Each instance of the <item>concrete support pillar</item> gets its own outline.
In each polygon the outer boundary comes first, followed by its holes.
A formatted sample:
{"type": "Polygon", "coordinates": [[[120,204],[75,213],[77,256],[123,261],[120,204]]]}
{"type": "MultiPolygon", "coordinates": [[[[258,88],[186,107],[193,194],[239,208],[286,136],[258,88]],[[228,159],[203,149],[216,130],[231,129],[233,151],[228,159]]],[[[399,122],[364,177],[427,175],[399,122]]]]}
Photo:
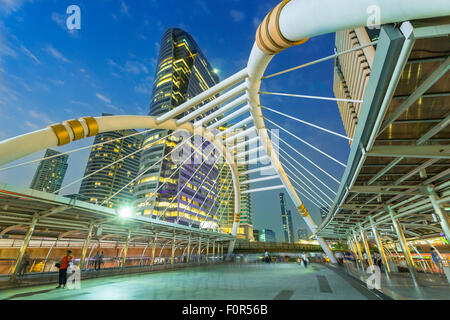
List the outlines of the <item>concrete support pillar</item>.
{"type": "Polygon", "coordinates": [[[209,260],[209,238],[207,241],[206,259],[207,263],[209,260]]]}
{"type": "Polygon", "coordinates": [[[189,263],[190,255],[190,248],[191,240],[191,236],[189,235],[187,247],[187,250],[186,263],[189,263]]]}
{"type": "Polygon", "coordinates": [[[450,239],[450,230],[447,213],[444,211],[438,202],[438,197],[432,186],[427,186],[426,189],[429,195],[430,200],[433,206],[434,210],[436,214],[439,218],[442,229],[447,239],[450,239]]]}
{"type": "Polygon", "coordinates": [[[17,258],[12,270],[10,278],[10,281],[15,281],[19,270],[19,266],[21,265],[23,257],[27,249],[29,242],[30,241],[36,225],[39,219],[39,215],[35,214],[32,219],[32,220],[28,229],[21,247],[17,258]]]}
{"type": "Polygon", "coordinates": [[[223,261],[224,256],[223,255],[223,245],[222,243],[220,247],[221,249],[221,260],[223,261]]]}
{"type": "Polygon", "coordinates": [[[412,279],[416,286],[418,286],[416,271],[415,269],[413,260],[405,237],[403,232],[402,227],[398,219],[395,218],[395,211],[389,206],[387,206],[387,209],[391,217],[397,236],[399,242],[406,260],[408,268],[410,272],[412,279]]]}
{"type": "Polygon", "coordinates": [[[213,241],[212,248],[213,249],[212,252],[212,259],[214,263],[215,260],[215,243],[216,245],[215,241],[213,241]]]}
{"type": "Polygon", "coordinates": [[[372,268],[372,271],[374,265],[370,250],[367,240],[367,239],[362,229],[361,228],[360,233],[361,239],[363,243],[369,264],[372,268]]]}
{"type": "Polygon", "coordinates": [[[172,266],[174,264],[174,260],[176,247],[176,240],[175,231],[173,235],[173,240],[171,252],[171,262],[172,266]]]}
{"type": "Polygon", "coordinates": [[[373,233],[376,241],[379,252],[382,258],[386,276],[390,278],[390,269],[389,265],[382,242],[381,238],[377,229],[371,216],[369,216],[370,221],[372,230],[373,233]]]}
{"type": "Polygon", "coordinates": [[[127,236],[125,246],[123,250],[122,258],[121,269],[123,272],[125,269],[126,262],[128,247],[129,247],[129,243],[131,238],[131,230],[129,230],[127,236]]]}
{"type": "Polygon", "coordinates": [[[79,264],[79,269],[82,270],[84,265],[86,255],[89,245],[89,243],[91,238],[94,225],[93,223],[90,223],[87,236],[85,240],[79,264]]]}
{"type": "Polygon", "coordinates": [[[156,233],[153,241],[152,249],[152,253],[150,265],[153,266],[155,258],[156,248],[157,239],[157,235],[156,233]]]}
{"type": "Polygon", "coordinates": [[[198,263],[201,263],[201,249],[202,239],[203,238],[199,237],[198,252],[198,263]]]}
{"type": "Polygon", "coordinates": [[[357,236],[355,232],[353,236],[354,237],[354,241],[355,245],[363,270],[365,270],[365,261],[363,257],[359,242],[357,238],[357,236]]]}

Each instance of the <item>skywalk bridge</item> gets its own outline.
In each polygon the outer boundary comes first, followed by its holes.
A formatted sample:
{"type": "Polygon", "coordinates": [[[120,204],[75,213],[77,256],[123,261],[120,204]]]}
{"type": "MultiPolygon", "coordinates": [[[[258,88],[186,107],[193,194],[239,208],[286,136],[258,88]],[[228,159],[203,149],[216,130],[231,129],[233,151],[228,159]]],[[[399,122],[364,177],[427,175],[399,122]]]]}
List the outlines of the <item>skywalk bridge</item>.
{"type": "Polygon", "coordinates": [[[278,181],[268,188],[250,188],[246,193],[285,189],[312,233],[333,264],[337,262],[325,239],[344,239],[364,266],[363,251],[370,253],[368,240],[375,240],[385,262],[387,258],[383,248],[387,242],[400,243],[413,278],[415,273],[407,241],[412,238],[425,238],[442,233],[450,239],[447,211],[449,200],[449,110],[449,47],[448,36],[450,32],[448,1],[438,0],[425,2],[420,0],[377,1],[381,14],[379,18],[380,36],[378,40],[270,75],[265,75],[266,68],[276,54],[295,45],[301,45],[311,37],[350,28],[364,27],[368,24],[367,9],[373,1],[284,0],[269,13],[258,28],[247,66],[235,74],[159,117],[133,116],[86,117],[52,125],[47,128],[0,142],[0,165],[10,165],[1,171],[31,163],[9,164],[19,159],[50,147],[61,146],[99,133],[122,129],[169,130],[169,136],[178,130],[188,132],[191,137],[201,136],[213,144],[217,163],[230,169],[228,199],[233,198],[235,206],[234,224],[231,235],[163,222],[161,217],[131,217],[122,221],[112,209],[6,185],[1,185],[0,226],[2,235],[17,234],[25,238],[12,273],[13,277],[31,237],[47,235],[60,239],[74,237],[84,240],[81,265],[94,232],[101,225],[102,235],[126,244],[137,242],[145,244],[164,240],[168,246],[189,245],[197,240],[198,249],[207,242],[227,243],[227,254],[233,252],[239,221],[241,184],[254,184],[263,181],[278,181]],[[295,94],[260,92],[261,81],[277,76],[355,52],[360,54],[369,46],[377,46],[369,82],[362,101],[344,97],[314,97],[295,94]],[[265,94],[350,102],[360,105],[361,111],[354,137],[348,137],[262,105],[261,99],[265,94]],[[297,122],[351,141],[351,151],[347,163],[343,163],[328,153],[289,131],[269,118],[271,111],[297,122]],[[287,134],[346,170],[342,177],[335,177],[281,137],[287,134]],[[312,205],[329,211],[327,220],[318,227],[313,220],[301,199],[308,199],[312,205]],[[262,176],[240,182],[238,164],[269,163],[242,173],[262,176]],[[275,148],[268,133],[270,127],[281,130],[277,137],[281,144],[275,148]],[[236,123],[222,132],[218,128],[229,121],[236,123]],[[314,166],[315,174],[303,165],[314,166]],[[205,105],[201,102],[220,95],[205,105]],[[244,142],[236,143],[238,139],[248,136],[244,142]]]}

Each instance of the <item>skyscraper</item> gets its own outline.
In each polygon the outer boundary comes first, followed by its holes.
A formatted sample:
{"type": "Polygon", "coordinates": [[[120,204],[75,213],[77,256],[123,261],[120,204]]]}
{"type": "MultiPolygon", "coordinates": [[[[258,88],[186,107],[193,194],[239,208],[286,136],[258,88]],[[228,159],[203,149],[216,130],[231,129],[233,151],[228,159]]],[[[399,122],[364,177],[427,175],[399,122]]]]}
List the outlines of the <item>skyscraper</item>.
{"type": "Polygon", "coordinates": [[[259,241],[264,242],[276,242],[276,239],[275,232],[269,229],[262,229],[260,232],[259,237],[259,241]]]}
{"type": "Polygon", "coordinates": [[[139,166],[141,152],[136,152],[141,148],[142,144],[143,136],[139,134],[122,139],[119,138],[138,133],[136,130],[119,130],[98,134],[94,140],[94,144],[98,144],[104,142],[113,140],[113,142],[98,146],[92,147],[85,171],[85,178],[81,184],[79,194],[90,202],[116,208],[127,205],[131,205],[133,201],[133,195],[132,195],[134,183],[132,183],[119,192],[124,187],[132,180],[136,177],[139,166]],[[112,163],[124,157],[128,157],[112,166],[112,163]],[[103,204],[103,202],[118,192],[119,193],[103,204]],[[101,168],[106,168],[94,174],[93,173],[101,168]]]}
{"type": "Polygon", "coordinates": [[[285,240],[285,242],[294,242],[294,238],[293,229],[292,219],[290,210],[286,210],[285,206],[284,193],[280,193],[279,195],[280,199],[281,215],[282,219],[283,229],[285,240]]]}
{"type": "MultiPolygon", "coordinates": [[[[181,167],[181,161],[175,161],[171,156],[166,157],[179,144],[182,138],[173,136],[158,140],[173,132],[165,130],[159,130],[147,135],[144,141],[144,149],[142,155],[139,174],[143,174],[141,179],[137,183],[134,193],[137,214],[163,218],[167,221],[196,226],[205,225],[218,225],[217,209],[218,205],[214,200],[213,195],[217,194],[218,164],[204,163],[192,164],[189,160],[181,167]]],[[[188,33],[176,28],[170,28],[163,34],[158,60],[151,101],[149,114],[153,116],[161,115],[171,110],[191,98],[213,86],[220,81],[218,77],[195,41],[188,33]]],[[[192,139],[198,142],[187,144],[197,149],[197,154],[194,158],[207,159],[210,153],[209,142],[199,139],[192,139]]],[[[180,118],[194,110],[192,108],[176,117],[180,118]]],[[[211,101],[214,97],[203,102],[200,106],[211,101]]],[[[214,108],[209,112],[215,112],[214,108]]]]}
{"type": "MultiPolygon", "coordinates": [[[[30,186],[31,189],[52,193],[60,189],[68,166],[68,155],[62,155],[49,159],[40,161],[30,186]]],[[[47,149],[45,153],[45,158],[62,154],[59,152],[51,149],[47,149]]]]}
{"type": "MultiPolygon", "coordinates": [[[[251,239],[254,237],[253,232],[253,223],[251,205],[251,194],[242,192],[249,189],[249,184],[242,184],[242,181],[249,180],[250,176],[249,174],[242,174],[243,172],[248,171],[249,165],[241,164],[249,159],[248,155],[237,158],[239,176],[241,192],[240,199],[240,221],[237,233],[237,238],[251,239]]],[[[230,188],[221,189],[218,196],[221,201],[218,212],[219,218],[219,225],[221,230],[226,233],[231,233],[233,224],[235,205],[233,194],[228,191],[233,191],[233,186],[231,176],[231,170],[227,165],[222,171],[219,181],[219,189],[224,181],[226,186],[230,185],[230,188]]],[[[234,154],[239,154],[248,151],[248,145],[233,150],[234,154]]],[[[241,137],[237,139],[236,145],[248,140],[248,137],[241,137]]],[[[226,126],[219,129],[224,130],[228,128],[226,126]]],[[[223,139],[226,139],[226,134],[223,139]]]]}

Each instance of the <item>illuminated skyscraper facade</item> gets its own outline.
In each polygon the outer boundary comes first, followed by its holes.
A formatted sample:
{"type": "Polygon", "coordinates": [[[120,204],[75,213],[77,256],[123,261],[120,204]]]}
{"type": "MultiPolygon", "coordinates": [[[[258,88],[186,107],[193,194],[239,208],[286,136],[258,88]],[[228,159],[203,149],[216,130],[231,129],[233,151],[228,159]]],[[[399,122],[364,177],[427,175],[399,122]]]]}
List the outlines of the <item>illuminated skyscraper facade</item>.
{"type": "Polygon", "coordinates": [[[286,210],[285,204],[284,193],[279,193],[280,201],[281,213],[283,229],[284,234],[285,242],[294,242],[293,225],[292,221],[291,212],[290,210],[286,210]]]}
{"type": "Polygon", "coordinates": [[[139,134],[122,139],[123,137],[137,133],[137,130],[119,130],[98,134],[94,140],[94,145],[113,140],[114,142],[92,147],[84,176],[86,177],[82,182],[79,193],[83,199],[93,203],[110,207],[116,208],[127,205],[131,205],[133,201],[133,189],[134,183],[129,184],[136,176],[138,171],[141,152],[138,152],[142,145],[143,136],[139,134]],[[125,157],[125,159],[115,164],[114,162],[125,157]],[[107,200],[114,195],[115,195],[111,200],[107,200]],[[95,172],[102,168],[103,170],[95,172]]]}
{"type": "Polygon", "coordinates": [[[53,156],[60,155],[56,157],[49,159],[40,161],[30,186],[31,189],[52,193],[60,189],[68,166],[68,155],[61,155],[61,153],[48,148],[45,153],[45,158],[53,156]]]}
{"type": "MultiPolygon", "coordinates": [[[[196,142],[186,143],[183,149],[189,146],[191,150],[197,149],[197,155],[191,157],[201,160],[196,164],[192,164],[189,160],[179,168],[185,158],[177,161],[171,156],[167,156],[181,142],[183,138],[173,136],[165,138],[172,131],[162,130],[157,130],[146,136],[141,160],[139,174],[143,176],[138,181],[134,190],[136,214],[161,218],[165,220],[193,226],[212,225],[218,226],[217,205],[214,200],[217,193],[218,165],[210,163],[201,164],[203,159],[209,158],[211,149],[209,142],[195,138],[196,142]]],[[[193,38],[188,33],[176,28],[170,28],[163,34],[159,55],[150,106],[149,115],[158,116],[167,112],[218,83],[220,80],[193,38]]],[[[179,118],[194,110],[193,108],[177,116],[179,118]]],[[[200,106],[211,101],[214,97],[203,102],[200,106]]],[[[209,112],[215,112],[214,108],[209,112]]]]}
{"type": "MultiPolygon", "coordinates": [[[[251,194],[242,192],[249,190],[250,186],[249,184],[243,184],[242,182],[250,179],[250,174],[242,174],[242,173],[249,170],[249,165],[245,164],[238,165],[239,163],[243,163],[249,160],[248,155],[237,158],[240,185],[241,192],[240,199],[240,218],[239,227],[237,231],[237,238],[252,240],[254,239],[253,230],[253,222],[251,204],[251,194]]],[[[221,230],[226,233],[231,233],[234,219],[235,203],[233,193],[233,186],[231,176],[231,169],[226,165],[221,172],[219,182],[219,199],[220,203],[218,212],[219,218],[219,225],[221,230]],[[222,184],[224,184],[224,188],[220,189],[222,184]]],[[[243,153],[248,150],[248,145],[234,149],[234,154],[243,153]]],[[[235,141],[236,145],[248,140],[248,137],[240,137],[235,141]]],[[[223,130],[227,129],[226,126],[219,129],[223,130]]],[[[224,140],[227,137],[226,134],[224,140]]]]}

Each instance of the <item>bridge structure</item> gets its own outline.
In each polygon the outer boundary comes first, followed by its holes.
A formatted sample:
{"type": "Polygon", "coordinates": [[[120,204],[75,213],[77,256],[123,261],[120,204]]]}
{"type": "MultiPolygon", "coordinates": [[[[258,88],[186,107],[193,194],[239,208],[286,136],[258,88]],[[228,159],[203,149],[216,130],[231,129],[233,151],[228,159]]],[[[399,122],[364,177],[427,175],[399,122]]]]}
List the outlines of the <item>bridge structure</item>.
{"type": "Polygon", "coordinates": [[[363,252],[369,253],[368,263],[372,265],[368,240],[376,243],[388,269],[388,257],[384,249],[386,242],[398,242],[414,279],[415,271],[407,239],[442,234],[450,238],[447,210],[450,198],[449,165],[449,74],[448,37],[450,8],[446,0],[424,1],[418,0],[376,1],[380,34],[379,40],[269,75],[265,74],[266,68],[276,54],[291,47],[305,43],[309,38],[336,31],[370,25],[368,10],[373,1],[285,0],[268,13],[257,30],[247,66],[223,81],[160,116],[127,115],[73,119],[0,142],[0,171],[32,163],[11,164],[19,159],[50,147],[60,146],[104,132],[127,129],[143,129],[145,133],[159,128],[171,131],[163,140],[179,131],[187,132],[189,137],[201,136],[212,144],[218,156],[215,161],[229,168],[231,175],[227,199],[234,198],[234,222],[231,234],[165,222],[162,217],[131,216],[124,220],[114,209],[5,184],[0,185],[0,229],[2,235],[15,234],[23,235],[24,240],[11,273],[13,279],[30,240],[34,237],[44,237],[84,239],[80,262],[82,266],[92,239],[114,239],[123,243],[123,266],[129,244],[138,243],[151,247],[172,246],[172,261],[178,245],[186,248],[188,254],[196,244],[199,253],[214,243],[227,247],[228,255],[233,252],[238,228],[241,192],[252,193],[281,189],[286,191],[315,238],[332,263],[337,262],[326,239],[346,241],[364,267],[363,252]],[[362,101],[341,97],[316,97],[296,95],[301,98],[351,102],[360,105],[361,110],[354,137],[348,137],[262,105],[262,96],[273,93],[259,91],[263,80],[363,50],[370,46],[376,48],[370,79],[362,101]],[[326,152],[288,131],[268,117],[272,111],[292,120],[342,138],[352,143],[348,163],[342,163],[326,152]],[[281,138],[287,134],[345,169],[343,177],[335,177],[281,138]],[[328,210],[328,218],[317,227],[302,199],[308,199],[313,205],[328,210]],[[261,181],[278,181],[271,186],[241,191],[241,184],[253,184],[261,181]],[[238,171],[239,164],[256,164],[257,168],[242,172],[238,171]],[[312,165],[323,174],[322,178],[307,170],[303,164],[312,165]],[[240,174],[261,175],[246,181],[239,180],[240,174]],[[236,119],[242,119],[225,130],[219,127],[236,119]],[[279,135],[269,137],[270,127],[281,130],[279,135]],[[411,66],[421,65],[421,70],[411,75],[411,66]],[[323,181],[325,177],[332,180],[335,186],[323,181]],[[243,137],[249,137],[243,142],[236,142],[243,137]],[[415,179],[419,175],[427,179],[415,179]],[[102,229],[102,234],[93,232],[102,229]]]}

